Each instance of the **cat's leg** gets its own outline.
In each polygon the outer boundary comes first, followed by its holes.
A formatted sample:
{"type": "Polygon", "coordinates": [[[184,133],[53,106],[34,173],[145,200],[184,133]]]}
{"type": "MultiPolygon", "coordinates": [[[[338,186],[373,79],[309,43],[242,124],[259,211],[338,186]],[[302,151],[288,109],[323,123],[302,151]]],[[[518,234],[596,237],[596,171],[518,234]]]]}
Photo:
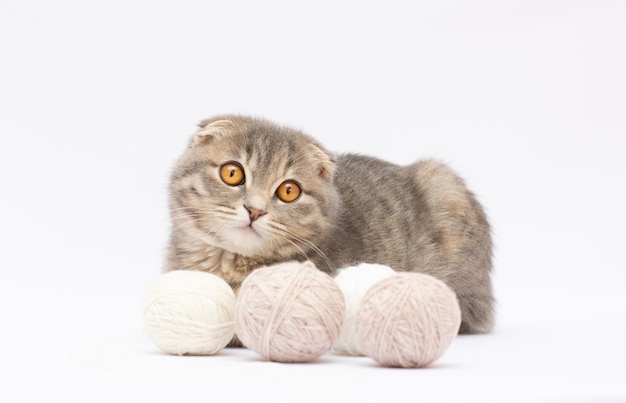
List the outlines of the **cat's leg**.
{"type": "MultiPolygon", "coordinates": [[[[461,309],[462,319],[461,325],[459,333],[464,334],[483,334],[491,331],[494,324],[494,299],[492,295],[490,286],[483,286],[478,292],[475,288],[471,290],[457,289],[457,297],[461,309]]],[[[488,277],[484,281],[490,282],[488,277]]]]}
{"type": "Polygon", "coordinates": [[[423,233],[432,238],[431,242],[418,242],[427,251],[424,263],[430,273],[446,282],[456,292],[462,314],[461,333],[488,333],[494,326],[494,301],[490,276],[492,269],[492,243],[488,220],[481,205],[467,188],[463,180],[445,165],[435,161],[421,161],[411,167],[421,202],[418,206],[424,211],[423,215],[429,218],[422,223],[423,233]]]}

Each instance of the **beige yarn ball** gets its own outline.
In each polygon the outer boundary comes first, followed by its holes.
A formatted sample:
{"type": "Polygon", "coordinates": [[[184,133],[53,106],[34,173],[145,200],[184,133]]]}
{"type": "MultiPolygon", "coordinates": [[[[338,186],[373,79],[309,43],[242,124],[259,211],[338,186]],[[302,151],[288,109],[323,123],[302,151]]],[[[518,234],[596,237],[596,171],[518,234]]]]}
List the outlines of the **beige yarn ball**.
{"type": "Polygon", "coordinates": [[[367,291],[377,282],[396,273],[395,271],[388,266],[378,264],[362,263],[356,266],[351,266],[341,269],[334,278],[335,281],[344,294],[346,305],[345,317],[341,330],[340,335],[333,345],[332,351],[338,354],[353,355],[355,356],[364,355],[358,344],[354,324],[357,312],[363,298],[367,291]]]}
{"type": "Polygon", "coordinates": [[[235,313],[235,325],[236,333],[243,345],[257,352],[266,359],[279,362],[305,362],[315,360],[330,349],[339,334],[344,315],[345,303],[341,291],[330,276],[320,271],[309,261],[302,263],[293,261],[260,268],[252,272],[243,282],[238,294],[235,313]]]}
{"type": "Polygon", "coordinates": [[[382,280],[371,287],[364,297],[356,316],[355,324],[359,346],[366,354],[383,366],[394,367],[426,367],[439,358],[448,347],[457,334],[461,323],[461,313],[455,293],[442,281],[426,274],[412,273],[400,273],[382,280]]]}
{"type": "Polygon", "coordinates": [[[178,355],[212,355],[223,349],[234,336],[234,318],[235,296],[231,287],[222,279],[214,274],[198,271],[177,270],[162,274],[150,283],[146,291],[143,316],[145,330],[155,344],[166,353],[178,355]]]}

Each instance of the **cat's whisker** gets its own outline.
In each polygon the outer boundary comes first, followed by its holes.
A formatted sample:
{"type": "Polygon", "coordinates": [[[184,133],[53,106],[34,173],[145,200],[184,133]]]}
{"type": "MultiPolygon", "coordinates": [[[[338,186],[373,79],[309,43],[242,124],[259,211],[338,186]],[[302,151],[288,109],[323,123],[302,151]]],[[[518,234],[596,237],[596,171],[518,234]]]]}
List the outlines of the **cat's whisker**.
{"type": "Polygon", "coordinates": [[[335,265],[334,264],[327,256],[323,251],[312,242],[303,238],[295,236],[296,235],[290,235],[292,236],[298,241],[304,244],[309,246],[312,250],[322,258],[330,270],[334,270],[335,269],[335,265]]]}
{"type": "MultiPolygon", "coordinates": [[[[269,232],[274,235],[279,235],[281,239],[285,240],[295,247],[306,260],[310,260],[308,256],[304,250],[294,242],[291,239],[284,237],[284,231],[279,231],[278,228],[274,228],[272,227],[269,232]]],[[[272,247],[273,248],[281,246],[278,242],[275,237],[271,237],[270,243],[272,247]]]]}
{"type": "Polygon", "coordinates": [[[228,227],[228,222],[222,222],[221,225],[217,226],[216,226],[210,230],[209,234],[213,236],[214,239],[219,240],[220,238],[221,233],[224,229],[228,227]]]}
{"type": "Polygon", "coordinates": [[[286,240],[296,248],[297,248],[300,253],[306,260],[310,260],[308,256],[305,251],[294,242],[291,240],[287,238],[286,240]]]}
{"type": "Polygon", "coordinates": [[[323,259],[326,264],[331,270],[335,270],[335,266],[333,263],[326,255],[322,250],[311,241],[304,238],[294,233],[283,226],[273,223],[269,226],[279,234],[288,236],[284,239],[286,239],[299,249],[307,259],[309,259],[307,255],[296,245],[291,241],[294,240],[302,244],[307,246],[318,255],[323,259]]]}
{"type": "MultiPolygon", "coordinates": [[[[213,225],[210,229],[196,228],[201,231],[206,231],[206,235],[218,241],[221,233],[228,225],[228,222],[226,221],[223,222],[218,220],[218,225],[213,225]]],[[[173,227],[173,231],[180,228],[193,223],[206,222],[208,217],[202,217],[195,219],[188,219],[178,224],[177,226],[173,227]]],[[[184,216],[183,216],[185,218],[189,218],[184,216]]]]}
{"type": "Polygon", "coordinates": [[[231,216],[237,215],[233,208],[228,207],[224,206],[216,206],[212,208],[190,207],[186,207],[170,208],[169,210],[170,214],[175,214],[181,211],[186,212],[192,211],[195,213],[202,213],[206,214],[221,213],[231,216]]]}
{"type": "Polygon", "coordinates": [[[187,224],[201,222],[207,222],[210,220],[219,220],[225,218],[219,214],[215,214],[215,211],[209,210],[198,210],[193,216],[189,214],[173,213],[171,216],[173,222],[179,221],[183,220],[174,228],[178,228],[187,224]],[[198,217],[193,217],[200,214],[197,213],[203,213],[198,217]]]}
{"type": "Polygon", "coordinates": [[[191,224],[201,222],[205,220],[205,218],[190,218],[186,216],[181,216],[173,220],[175,221],[173,222],[178,221],[182,218],[185,218],[186,220],[180,222],[176,225],[172,227],[172,230],[177,230],[191,224]]]}

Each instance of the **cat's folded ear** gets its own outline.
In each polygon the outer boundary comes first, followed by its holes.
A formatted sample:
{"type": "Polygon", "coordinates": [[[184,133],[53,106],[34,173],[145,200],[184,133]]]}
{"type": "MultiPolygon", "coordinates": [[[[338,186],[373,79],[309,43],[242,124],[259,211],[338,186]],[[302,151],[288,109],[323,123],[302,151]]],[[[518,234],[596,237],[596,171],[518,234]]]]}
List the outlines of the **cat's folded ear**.
{"type": "Polygon", "coordinates": [[[202,144],[210,144],[215,138],[220,138],[233,130],[235,125],[232,121],[225,119],[219,119],[221,120],[210,121],[212,120],[201,122],[199,125],[199,129],[193,135],[189,145],[191,148],[202,144]]]}
{"type": "Polygon", "coordinates": [[[332,180],[334,175],[335,167],[335,159],[333,155],[319,146],[314,144],[309,144],[308,147],[312,156],[317,164],[318,170],[318,175],[322,178],[326,180],[332,180]]]}

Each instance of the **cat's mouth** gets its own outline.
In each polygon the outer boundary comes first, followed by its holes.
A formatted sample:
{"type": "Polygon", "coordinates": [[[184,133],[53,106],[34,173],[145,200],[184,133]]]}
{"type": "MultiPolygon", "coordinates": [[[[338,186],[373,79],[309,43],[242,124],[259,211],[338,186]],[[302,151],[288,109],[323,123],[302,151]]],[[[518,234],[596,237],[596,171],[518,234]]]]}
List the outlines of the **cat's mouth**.
{"type": "Polygon", "coordinates": [[[247,225],[238,226],[234,228],[237,238],[244,243],[249,242],[258,242],[264,239],[261,231],[254,225],[251,223],[247,225]]]}
{"type": "Polygon", "coordinates": [[[228,239],[227,243],[231,246],[226,248],[238,254],[249,256],[255,255],[261,250],[265,248],[267,240],[262,234],[262,233],[253,226],[248,224],[240,226],[232,227],[226,239],[228,239]]]}
{"type": "Polygon", "coordinates": [[[252,223],[248,225],[240,228],[240,232],[241,231],[245,234],[255,235],[260,237],[261,236],[259,232],[253,227],[252,223]]]}

